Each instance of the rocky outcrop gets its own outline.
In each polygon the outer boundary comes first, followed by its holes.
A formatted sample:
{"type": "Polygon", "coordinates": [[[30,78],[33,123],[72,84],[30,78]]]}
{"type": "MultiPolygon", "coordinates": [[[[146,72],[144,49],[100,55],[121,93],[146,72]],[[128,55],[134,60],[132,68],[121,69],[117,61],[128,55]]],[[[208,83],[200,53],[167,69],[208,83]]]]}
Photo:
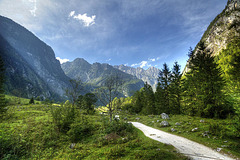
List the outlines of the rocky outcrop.
{"type": "Polygon", "coordinates": [[[154,67],[151,67],[146,70],[143,69],[139,67],[137,68],[135,68],[123,65],[118,65],[120,66],[113,66],[116,68],[124,72],[132,75],[137,77],[137,78],[142,80],[142,81],[146,82],[151,85],[154,91],[156,90],[157,85],[158,81],[157,81],[159,73],[160,70],[154,67]]]}
{"type": "MultiPolygon", "coordinates": [[[[238,0],[229,0],[227,5],[223,12],[218,15],[211,23],[205,32],[201,40],[202,41],[203,41],[209,50],[213,52],[213,55],[218,55],[222,50],[226,48],[227,44],[233,40],[235,36],[236,37],[240,36],[240,1],[238,0]]],[[[188,70],[188,62],[183,73],[185,74],[188,70]]],[[[196,52],[196,48],[199,46],[197,45],[195,49],[195,54],[196,52]]]]}

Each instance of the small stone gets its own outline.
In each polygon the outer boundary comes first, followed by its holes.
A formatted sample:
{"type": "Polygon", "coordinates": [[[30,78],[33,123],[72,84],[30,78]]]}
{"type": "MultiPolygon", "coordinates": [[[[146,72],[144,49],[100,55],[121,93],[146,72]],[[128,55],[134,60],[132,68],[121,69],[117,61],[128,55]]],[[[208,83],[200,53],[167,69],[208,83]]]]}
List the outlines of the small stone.
{"type": "Polygon", "coordinates": [[[229,146],[225,145],[221,145],[222,148],[227,148],[229,146]]]}
{"type": "Polygon", "coordinates": [[[150,136],[155,136],[157,134],[150,134],[150,136]]]}
{"type": "Polygon", "coordinates": [[[229,141],[224,141],[224,143],[227,143],[229,141]]]}
{"type": "Polygon", "coordinates": [[[138,118],[137,116],[136,120],[140,120],[139,116],[138,118]]]}
{"type": "Polygon", "coordinates": [[[171,128],[171,132],[175,132],[177,131],[173,128],[171,128]]]}
{"type": "Polygon", "coordinates": [[[178,122],[174,124],[177,126],[179,126],[182,125],[178,122]]]}
{"type": "Polygon", "coordinates": [[[223,149],[221,148],[217,148],[216,151],[219,152],[223,149]]]}
{"type": "Polygon", "coordinates": [[[192,132],[196,132],[198,129],[199,128],[196,128],[192,129],[192,132]]]}
{"type": "Polygon", "coordinates": [[[200,120],[200,123],[205,123],[205,121],[204,120],[200,120]]]}
{"type": "Polygon", "coordinates": [[[159,121],[161,120],[157,120],[157,123],[161,122],[159,121]]]}
{"type": "Polygon", "coordinates": [[[155,150],[159,151],[162,149],[159,148],[155,150]]]}
{"type": "Polygon", "coordinates": [[[161,116],[162,119],[169,119],[169,117],[166,113],[162,113],[161,116]]]}
{"type": "Polygon", "coordinates": [[[124,120],[127,120],[127,117],[125,117],[124,120]]]}
{"type": "Polygon", "coordinates": [[[154,123],[154,121],[151,122],[154,123]]]}
{"type": "Polygon", "coordinates": [[[72,149],[74,148],[76,144],[74,143],[72,143],[69,148],[72,149]]]}

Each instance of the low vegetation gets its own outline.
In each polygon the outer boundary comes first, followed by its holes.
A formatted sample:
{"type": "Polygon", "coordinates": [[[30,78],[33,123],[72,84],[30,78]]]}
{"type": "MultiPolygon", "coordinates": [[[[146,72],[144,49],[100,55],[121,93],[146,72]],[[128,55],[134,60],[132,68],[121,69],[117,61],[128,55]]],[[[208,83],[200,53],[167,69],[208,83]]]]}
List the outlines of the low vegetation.
{"type": "Polygon", "coordinates": [[[6,106],[8,109],[4,117],[2,117],[0,125],[0,159],[82,159],[162,159],[186,159],[185,157],[175,151],[174,147],[162,144],[145,137],[142,132],[134,128],[131,124],[121,120],[113,120],[110,124],[108,116],[101,115],[97,113],[92,115],[87,115],[86,112],[71,108],[68,102],[60,106],[40,104],[18,104],[6,106]],[[61,115],[61,119],[56,115],[61,115]],[[63,110],[64,107],[67,111],[63,110]]]}

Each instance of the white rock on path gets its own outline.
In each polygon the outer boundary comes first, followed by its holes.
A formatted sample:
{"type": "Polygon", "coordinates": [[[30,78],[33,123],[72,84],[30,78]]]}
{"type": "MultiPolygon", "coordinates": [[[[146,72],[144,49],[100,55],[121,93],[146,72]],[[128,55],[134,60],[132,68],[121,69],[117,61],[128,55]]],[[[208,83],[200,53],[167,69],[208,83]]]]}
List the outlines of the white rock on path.
{"type": "Polygon", "coordinates": [[[233,160],[232,158],[225,156],[215,151],[214,150],[203,145],[192,141],[182,137],[170,134],[166,132],[155,129],[147,126],[141,123],[137,122],[132,122],[133,125],[137,128],[141,130],[146,136],[158,141],[166,144],[170,144],[174,146],[180,153],[182,153],[191,158],[194,160],[208,160],[212,159],[225,160],[233,160]]]}

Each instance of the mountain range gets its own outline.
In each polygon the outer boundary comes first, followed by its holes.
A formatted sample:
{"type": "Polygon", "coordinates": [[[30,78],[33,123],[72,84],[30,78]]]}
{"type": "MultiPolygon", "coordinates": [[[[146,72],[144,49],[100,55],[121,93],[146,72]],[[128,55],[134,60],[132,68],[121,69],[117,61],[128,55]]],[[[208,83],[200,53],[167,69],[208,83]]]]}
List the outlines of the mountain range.
{"type": "MultiPolygon", "coordinates": [[[[145,81],[153,85],[157,82],[151,83],[154,81],[152,76],[150,79],[143,69],[139,68],[135,69],[130,67],[127,70],[120,66],[116,66],[114,67],[108,64],[102,64],[98,63],[90,64],[84,59],[78,58],[72,62],[68,62],[60,65],[60,61],[56,60],[55,54],[51,47],[42,41],[32,33],[22,26],[7,18],[0,16],[0,47],[1,55],[4,60],[6,72],[6,80],[5,89],[7,94],[12,94],[16,96],[31,98],[32,97],[52,98],[56,100],[63,100],[65,96],[65,91],[70,85],[69,80],[79,78],[85,83],[85,92],[90,92],[104,84],[104,82],[109,75],[115,74],[119,76],[125,81],[124,85],[124,91],[121,95],[130,96],[136,91],[143,87],[145,81]]],[[[158,70],[153,68],[148,70],[148,74],[151,70],[158,72],[158,70]]],[[[155,75],[159,73],[151,73],[148,75],[155,75]]]]}
{"type": "MultiPolygon", "coordinates": [[[[159,69],[152,67],[146,70],[139,68],[133,68],[125,65],[113,66],[107,64],[95,63],[91,64],[82,58],[78,58],[73,61],[62,64],[56,59],[53,49],[25,28],[8,18],[0,16],[0,53],[5,63],[6,75],[6,80],[5,87],[6,93],[21,97],[42,97],[42,99],[49,98],[57,100],[61,100],[65,99],[65,90],[70,87],[69,79],[81,78],[82,82],[87,83],[85,86],[86,92],[90,92],[103,85],[107,77],[114,74],[120,76],[124,81],[124,89],[123,96],[131,96],[136,91],[143,87],[145,82],[153,86],[154,91],[156,88],[159,69]]],[[[226,48],[227,44],[235,37],[240,35],[240,14],[239,10],[240,6],[236,6],[234,1],[228,1],[228,5],[226,7],[211,23],[202,37],[201,41],[204,41],[208,48],[216,55],[223,49],[226,48]]],[[[183,73],[188,72],[188,65],[186,65],[183,73]]]]}

